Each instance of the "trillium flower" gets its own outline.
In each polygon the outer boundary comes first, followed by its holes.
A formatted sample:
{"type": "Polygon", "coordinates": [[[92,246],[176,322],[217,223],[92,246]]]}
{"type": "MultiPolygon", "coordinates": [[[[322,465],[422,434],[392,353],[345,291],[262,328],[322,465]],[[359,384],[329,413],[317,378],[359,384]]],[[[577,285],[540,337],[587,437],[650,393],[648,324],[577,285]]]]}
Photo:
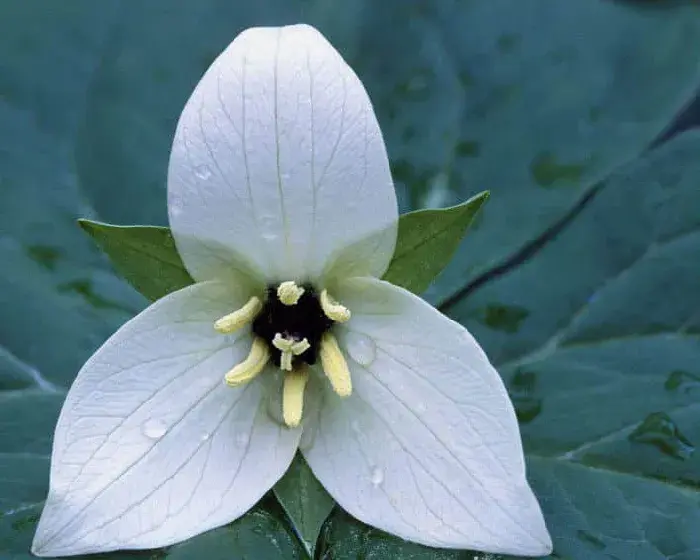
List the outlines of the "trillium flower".
{"type": "Polygon", "coordinates": [[[83,366],[68,394],[56,428],[48,496],[31,550],[40,557],[166,546],[228,523],[244,514],[282,477],[299,448],[312,470],[339,505],[360,520],[409,540],[430,545],[529,555],[547,555],[552,545],[538,504],[527,482],[517,420],[503,383],[479,345],[466,330],[408,291],[380,280],[391,259],[396,241],[397,205],[382,136],[369,99],[359,79],[323,36],[310,26],[247,29],[213,62],[187,103],[177,126],[168,172],[169,221],[180,255],[196,283],[160,299],[119,329],[83,366]]]}

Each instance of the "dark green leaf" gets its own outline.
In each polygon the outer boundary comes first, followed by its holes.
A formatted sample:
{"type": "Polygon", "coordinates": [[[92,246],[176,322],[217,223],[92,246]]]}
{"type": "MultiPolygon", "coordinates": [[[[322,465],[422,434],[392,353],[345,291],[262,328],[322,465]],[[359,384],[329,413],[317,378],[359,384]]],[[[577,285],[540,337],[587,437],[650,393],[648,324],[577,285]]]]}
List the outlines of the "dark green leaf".
{"type": "Polygon", "coordinates": [[[190,285],[193,281],[181,260],[169,228],[152,226],[118,226],[81,219],[80,225],[109,257],[116,270],[137,290],[151,300],[156,300],[169,293],[190,285]]]}
{"type": "Polygon", "coordinates": [[[383,279],[417,293],[422,293],[449,263],[477,213],[490,196],[487,190],[459,205],[444,209],[419,210],[402,215],[398,227],[397,246],[391,263],[383,279]]]}
{"type": "Polygon", "coordinates": [[[326,0],[269,0],[253,3],[174,0],[153,0],[141,8],[122,7],[118,26],[100,63],[89,91],[76,152],[79,176],[86,195],[106,222],[165,224],[165,172],[175,124],[186,99],[210,62],[243,27],[304,21],[318,27],[340,51],[365,83],[382,126],[404,210],[454,205],[487,188],[494,196],[479,225],[463,244],[456,258],[429,295],[433,299],[450,292],[542,233],[571,208],[593,184],[645,149],[696,91],[700,80],[700,6],[693,2],[676,2],[662,9],[640,8],[634,3],[594,0],[579,0],[562,5],[561,0],[432,2],[421,0],[386,0],[378,7],[368,0],[329,5],[326,0]],[[154,29],[170,31],[154,46],[154,29]]]}
{"type": "Polygon", "coordinates": [[[186,542],[170,548],[163,557],[172,560],[301,560],[305,558],[305,553],[295,536],[287,529],[281,521],[266,511],[256,508],[242,518],[227,526],[198,536],[186,542]]]}
{"type": "Polygon", "coordinates": [[[324,527],[319,544],[319,557],[324,560],[382,560],[394,558],[404,560],[498,560],[502,557],[489,554],[451,550],[440,550],[400,540],[374,528],[368,526],[354,519],[346,513],[338,509],[329,519],[324,527]]]}
{"type": "Polygon", "coordinates": [[[274,488],[275,495],[292,522],[302,541],[310,558],[314,558],[317,539],[324,522],[335,505],[334,501],[316,478],[301,454],[297,454],[288,471],[274,488]]]}
{"type": "Polygon", "coordinates": [[[695,449],[700,443],[700,289],[700,132],[690,132],[676,138],[613,175],[567,229],[518,269],[485,285],[446,311],[466,324],[494,360],[508,384],[518,412],[533,477],[560,555],[575,558],[612,558],[695,557],[700,546],[700,533],[686,529],[700,521],[700,456],[695,449]],[[517,316],[517,321],[488,320],[498,316],[517,316]]]}
{"type": "MultiPolygon", "coordinates": [[[[474,217],[488,197],[487,191],[455,207],[444,209],[416,211],[400,216],[396,252],[384,279],[418,293],[422,291],[448,263],[474,217]]],[[[116,270],[136,289],[151,300],[155,300],[171,292],[193,283],[178,253],[169,228],[154,226],[121,226],[80,219],[80,225],[109,257],[116,270]]]]}
{"type": "MultiPolygon", "coordinates": [[[[62,395],[89,354],[145,303],[142,298],[116,276],[107,261],[74,226],[78,217],[133,223],[164,223],[167,157],[176,120],[197,79],[218,52],[244,27],[308,21],[322,30],[355,68],[369,90],[385,134],[403,209],[450,205],[488,187],[495,198],[429,296],[435,300],[529,242],[566,213],[596,181],[642,151],[698,87],[700,32],[697,2],[675,2],[639,10],[634,3],[585,0],[563,4],[560,0],[468,2],[387,1],[383,3],[269,0],[256,3],[160,0],[134,5],[114,0],[28,1],[0,3],[0,224],[0,316],[0,400],[12,412],[3,421],[3,477],[11,482],[0,487],[3,508],[1,556],[25,557],[33,527],[21,514],[35,515],[46,490],[49,436],[62,395]]],[[[647,242],[656,219],[687,225],[697,201],[669,210],[664,200],[677,198],[640,173],[623,198],[609,200],[572,235],[563,234],[548,249],[513,274],[482,288],[465,309],[456,310],[483,341],[510,381],[530,452],[550,457],[584,448],[565,460],[601,464],[603,475],[563,483],[572,500],[589,486],[589,499],[611,490],[605,482],[615,468],[641,480],[638,491],[660,503],[639,502],[638,511],[654,507],[668,516],[640,538],[625,540],[624,532],[581,533],[589,544],[609,539],[625,549],[618,557],[685,559],[696,553],[685,529],[697,526],[691,510],[668,511],[676,494],[653,494],[648,477],[656,473],[672,481],[698,481],[697,455],[672,442],[659,443],[663,434],[683,434],[682,445],[698,444],[694,411],[698,359],[693,344],[697,320],[687,315],[685,331],[677,307],[693,309],[695,293],[675,280],[687,281],[673,253],[682,249],[682,237],[670,244],[659,227],[652,244],[647,242]],[[650,263],[658,244],[673,266],[665,284],[624,289],[623,299],[601,286],[623,286],[626,277],[638,278],[629,260],[648,251],[640,263],[650,263]],[[665,413],[677,429],[656,421],[652,435],[629,437],[657,413],[665,413]],[[580,308],[582,319],[564,327],[580,308]],[[600,304],[585,305],[598,290],[600,304]]],[[[565,530],[587,531],[583,517],[605,526],[605,508],[582,502],[579,515],[567,518],[566,499],[543,501],[560,546],[575,547],[574,558],[607,558],[606,550],[576,545],[565,530]]],[[[691,164],[679,158],[656,180],[668,185],[691,164]]],[[[539,489],[540,468],[532,461],[533,480],[539,489]]],[[[402,542],[386,540],[388,550],[401,551],[402,542]]],[[[338,557],[343,543],[332,543],[338,557]]],[[[633,528],[633,516],[621,520],[633,528]]]]}

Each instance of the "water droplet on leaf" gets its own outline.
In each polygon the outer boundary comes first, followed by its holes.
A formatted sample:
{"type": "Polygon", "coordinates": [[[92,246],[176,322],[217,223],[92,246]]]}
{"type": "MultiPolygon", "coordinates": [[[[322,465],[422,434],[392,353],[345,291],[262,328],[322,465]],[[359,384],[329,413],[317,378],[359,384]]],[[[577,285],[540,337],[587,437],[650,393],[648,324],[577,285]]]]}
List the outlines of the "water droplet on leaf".
{"type": "Polygon", "coordinates": [[[383,470],[377,467],[372,470],[371,477],[371,482],[374,486],[378,486],[382,484],[384,480],[384,475],[383,470]]]}
{"type": "Polygon", "coordinates": [[[159,439],[163,437],[167,432],[168,427],[164,421],[160,419],[150,419],[142,424],[142,431],[145,436],[152,439],[159,439]]]}
{"type": "Polygon", "coordinates": [[[665,413],[660,412],[648,415],[645,419],[627,438],[632,442],[652,444],[664,453],[676,459],[685,460],[690,458],[694,452],[694,446],[680,431],[678,427],[672,419],[665,413]]]}
{"type": "Polygon", "coordinates": [[[346,338],[346,346],[349,356],[360,365],[365,366],[370,366],[375,359],[377,349],[374,340],[365,334],[350,331],[346,338]]]}
{"type": "Polygon", "coordinates": [[[194,172],[197,177],[202,180],[208,180],[211,176],[211,171],[209,167],[205,165],[200,165],[194,168],[194,172]]]}

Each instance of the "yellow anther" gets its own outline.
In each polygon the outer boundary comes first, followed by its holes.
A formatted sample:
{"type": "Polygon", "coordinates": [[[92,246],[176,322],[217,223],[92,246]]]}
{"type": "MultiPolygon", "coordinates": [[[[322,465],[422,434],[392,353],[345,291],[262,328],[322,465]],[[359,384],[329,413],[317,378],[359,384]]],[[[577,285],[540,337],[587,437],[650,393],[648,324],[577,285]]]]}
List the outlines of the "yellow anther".
{"type": "Polygon", "coordinates": [[[230,386],[235,387],[249,382],[261,372],[269,361],[270,355],[268,345],[263,338],[255,337],[249,355],[244,361],[236,366],[225,375],[225,382],[230,386]]]}
{"type": "Polygon", "coordinates": [[[352,385],[350,373],[345,359],[334,336],[327,331],[321,338],[320,349],[320,357],[323,371],[329,380],[334,391],[341,397],[346,397],[350,395],[352,391],[352,385]]]}
{"type": "Polygon", "coordinates": [[[299,286],[293,281],[287,281],[282,283],[278,286],[277,293],[278,298],[283,305],[291,306],[296,305],[298,301],[304,293],[305,289],[299,286]]]}
{"type": "Polygon", "coordinates": [[[323,311],[326,316],[333,321],[342,323],[348,321],[351,316],[350,310],[336,301],[329,295],[327,290],[325,288],[320,295],[320,304],[323,311]]]}
{"type": "Polygon", "coordinates": [[[310,344],[306,338],[299,341],[292,337],[285,337],[280,333],[276,333],[272,342],[273,346],[281,351],[280,364],[280,368],[287,371],[292,371],[292,357],[300,355],[310,348],[310,344]]]}
{"type": "Polygon", "coordinates": [[[253,320],[261,310],[263,306],[261,300],[257,297],[253,295],[242,308],[221,318],[214,323],[214,327],[219,333],[228,334],[234,332],[247,324],[253,320]]]}
{"type": "Polygon", "coordinates": [[[283,387],[283,416],[285,423],[288,427],[297,427],[301,422],[303,411],[303,403],[305,387],[308,380],[308,372],[304,367],[291,372],[285,375],[283,387]]]}

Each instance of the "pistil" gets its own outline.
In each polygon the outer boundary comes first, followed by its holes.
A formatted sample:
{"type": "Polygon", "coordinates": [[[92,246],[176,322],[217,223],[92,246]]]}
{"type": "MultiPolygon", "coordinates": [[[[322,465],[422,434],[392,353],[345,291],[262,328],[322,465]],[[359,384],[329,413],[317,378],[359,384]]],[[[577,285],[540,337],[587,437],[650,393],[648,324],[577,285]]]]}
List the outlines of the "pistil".
{"type": "Polygon", "coordinates": [[[335,393],[341,397],[348,397],[352,392],[352,383],[349,368],[336,339],[330,331],[334,324],[347,322],[351,316],[350,310],[337,301],[324,289],[318,294],[311,285],[298,285],[292,280],[268,287],[264,303],[258,296],[251,297],[243,307],[217,320],[214,326],[217,331],[226,334],[234,332],[252,322],[253,343],[248,357],[225,375],[225,380],[228,385],[236,387],[249,382],[262,372],[268,363],[272,362],[284,372],[283,391],[283,415],[285,424],[290,427],[298,426],[302,419],[304,393],[309,377],[308,366],[313,365],[320,356],[321,366],[335,393]]]}

